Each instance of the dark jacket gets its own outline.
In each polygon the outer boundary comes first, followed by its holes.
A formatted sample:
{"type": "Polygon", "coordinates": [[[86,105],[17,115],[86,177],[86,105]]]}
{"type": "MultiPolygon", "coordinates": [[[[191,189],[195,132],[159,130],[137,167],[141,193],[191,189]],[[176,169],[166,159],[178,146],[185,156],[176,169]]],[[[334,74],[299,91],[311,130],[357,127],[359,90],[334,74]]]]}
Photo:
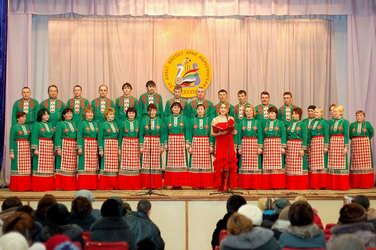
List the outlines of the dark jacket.
{"type": "Polygon", "coordinates": [[[136,246],[135,235],[130,229],[127,223],[123,217],[103,217],[95,222],[90,229],[90,241],[109,242],[115,242],[124,241],[128,243],[130,250],[137,250],[136,246]]]}
{"type": "Polygon", "coordinates": [[[326,245],[324,232],[315,224],[313,223],[306,226],[290,226],[287,232],[282,233],[279,239],[279,243],[282,248],[286,247],[297,248],[321,248],[325,249],[325,245],[326,245]]]}
{"type": "Polygon", "coordinates": [[[291,226],[290,221],[286,220],[284,220],[278,219],[273,225],[271,229],[272,230],[274,234],[274,238],[278,241],[280,237],[281,234],[288,231],[288,228],[291,226]]]}
{"type": "Polygon", "coordinates": [[[77,241],[81,243],[82,247],[84,244],[84,240],[83,242],[82,234],[83,230],[77,225],[73,224],[66,224],[68,225],[57,226],[59,227],[48,225],[44,226],[42,229],[40,237],[42,242],[46,242],[49,238],[57,234],[63,234],[70,238],[73,242],[77,241]]]}
{"type": "Polygon", "coordinates": [[[243,250],[247,249],[251,250],[279,250],[280,248],[277,242],[274,238],[271,230],[260,227],[254,227],[251,231],[237,235],[228,235],[221,243],[220,250],[243,250]]]}
{"type": "Polygon", "coordinates": [[[372,232],[374,231],[374,227],[372,223],[366,222],[360,222],[358,223],[344,224],[340,224],[335,226],[331,228],[331,231],[332,235],[327,245],[329,249],[329,247],[338,237],[344,234],[351,234],[356,237],[360,239],[364,243],[367,248],[372,248],[376,247],[376,235],[372,232]]]}
{"type": "Polygon", "coordinates": [[[159,229],[156,224],[152,222],[147,214],[140,212],[131,212],[127,214],[125,218],[130,228],[135,234],[136,240],[136,244],[142,241],[149,240],[153,242],[156,250],[163,250],[165,246],[165,244],[161,236],[160,230],[159,229]]]}
{"type": "Polygon", "coordinates": [[[85,231],[89,231],[90,228],[94,222],[96,222],[97,219],[91,214],[89,214],[85,216],[79,216],[75,214],[72,211],[70,218],[69,217],[69,222],[73,224],[77,224],[79,226],[85,231]]]}
{"type": "Polygon", "coordinates": [[[212,237],[211,244],[213,249],[217,246],[219,246],[219,241],[220,231],[226,229],[227,229],[227,222],[230,217],[233,214],[231,213],[226,213],[222,219],[217,222],[216,227],[212,235],[212,237]]]}

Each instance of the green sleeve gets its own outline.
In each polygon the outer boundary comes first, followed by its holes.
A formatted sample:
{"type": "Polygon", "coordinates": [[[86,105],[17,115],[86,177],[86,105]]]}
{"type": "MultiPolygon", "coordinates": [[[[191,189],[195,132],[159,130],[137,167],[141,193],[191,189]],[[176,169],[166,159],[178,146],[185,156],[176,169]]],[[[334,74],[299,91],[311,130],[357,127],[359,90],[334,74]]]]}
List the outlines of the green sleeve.
{"type": "Polygon", "coordinates": [[[59,122],[57,124],[55,135],[55,150],[60,149],[61,149],[62,145],[62,137],[63,121],[59,122]]]}
{"type": "Polygon", "coordinates": [[[167,117],[171,114],[170,109],[170,101],[169,99],[166,103],[164,111],[164,117],[167,117]]]}
{"type": "Polygon", "coordinates": [[[111,107],[115,109],[115,102],[112,100],[110,100],[110,103],[111,107]]]}
{"type": "Polygon", "coordinates": [[[325,147],[329,147],[330,132],[329,129],[330,125],[329,127],[329,122],[325,120],[324,120],[323,124],[324,134],[324,145],[325,147]]]}
{"type": "Polygon", "coordinates": [[[255,120],[257,121],[257,128],[258,128],[257,130],[258,144],[260,148],[263,148],[263,142],[264,138],[263,137],[263,133],[262,122],[260,121],[255,120]]]}
{"type": "Polygon", "coordinates": [[[372,138],[374,134],[374,130],[370,122],[366,122],[366,127],[369,132],[369,136],[368,134],[369,139],[373,139],[372,138]]]}
{"type": "Polygon", "coordinates": [[[286,135],[286,129],[283,121],[280,120],[278,124],[279,128],[281,132],[281,141],[282,147],[286,147],[287,140],[286,135]]]}
{"type": "MultiPolygon", "coordinates": [[[[61,110],[63,111],[65,108],[66,107],[64,102],[62,101],[61,100],[62,106],[61,110]]],[[[59,120],[61,118],[60,116],[59,120]]]]}
{"type": "Polygon", "coordinates": [[[232,105],[230,105],[230,109],[229,112],[230,116],[234,117],[235,118],[234,106],[232,105]]]}
{"type": "Polygon", "coordinates": [[[40,124],[39,123],[35,123],[32,127],[32,128],[31,145],[32,149],[37,150],[39,146],[39,128],[40,124]]]}
{"type": "Polygon", "coordinates": [[[311,142],[311,132],[313,125],[314,121],[312,121],[311,125],[312,123],[312,126],[310,130],[307,126],[307,146],[310,146],[311,142]]]}
{"type": "Polygon", "coordinates": [[[123,122],[122,124],[118,126],[119,128],[118,143],[120,150],[122,147],[122,143],[124,135],[124,129],[125,123],[123,122]]]}
{"type": "Polygon", "coordinates": [[[120,110],[120,106],[119,101],[120,103],[120,97],[118,98],[116,98],[115,103],[115,114],[117,118],[116,119],[118,122],[119,116],[118,114],[121,112],[119,112],[120,110]]]}
{"type": "Polygon", "coordinates": [[[190,118],[191,116],[190,110],[189,108],[190,106],[188,102],[187,101],[183,101],[184,103],[183,115],[187,118],[190,118]]]}
{"type": "Polygon", "coordinates": [[[145,110],[143,101],[142,100],[143,95],[142,94],[139,98],[139,109],[140,113],[138,114],[140,114],[140,118],[142,119],[144,110],[145,110]]]}
{"type": "MultiPolygon", "coordinates": [[[[142,116],[142,111],[140,110],[139,103],[138,99],[134,98],[134,106],[137,112],[137,118],[143,117],[142,116]]],[[[141,122],[140,118],[139,121],[141,122]]]]}
{"type": "Polygon", "coordinates": [[[104,136],[105,124],[103,123],[102,122],[99,126],[98,141],[98,146],[100,151],[103,151],[104,147],[104,136]]]}
{"type": "Polygon", "coordinates": [[[161,144],[165,144],[168,143],[169,136],[169,132],[168,127],[169,117],[165,117],[164,119],[161,118],[160,120],[162,124],[161,125],[161,132],[160,130],[161,137],[160,135],[161,139],[161,144]],[[163,136],[163,140],[162,138],[163,136]]]}
{"type": "Polygon", "coordinates": [[[216,110],[213,103],[209,103],[210,114],[209,112],[210,116],[210,118],[215,118],[216,116],[216,110]]]}
{"type": "Polygon", "coordinates": [[[211,126],[212,120],[209,116],[207,119],[208,119],[208,123],[209,127],[208,125],[209,135],[209,141],[211,146],[214,146],[215,140],[216,139],[212,136],[210,130],[211,132],[211,126]]]}
{"type": "Polygon", "coordinates": [[[17,107],[18,101],[16,101],[13,106],[12,111],[12,125],[16,124],[17,122],[16,116],[17,112],[17,107]]]}
{"type": "Polygon", "coordinates": [[[193,125],[194,127],[194,119],[189,116],[187,116],[186,119],[187,119],[187,123],[189,127],[190,133],[189,132],[189,137],[187,137],[190,144],[192,143],[194,130],[193,125]]]}
{"type": "Polygon", "coordinates": [[[161,95],[159,95],[160,101],[157,108],[157,113],[160,118],[163,119],[163,100],[161,95]]]}
{"type": "Polygon", "coordinates": [[[353,130],[353,129],[355,126],[356,122],[354,122],[350,124],[349,131],[349,139],[352,139],[354,135],[353,130]]]}
{"type": "Polygon", "coordinates": [[[347,147],[349,144],[349,122],[346,120],[343,121],[344,137],[344,142],[347,147]]]}
{"type": "Polygon", "coordinates": [[[10,130],[9,141],[9,153],[14,153],[15,139],[15,125],[13,125],[10,130]]]}
{"type": "Polygon", "coordinates": [[[241,145],[243,134],[242,125],[242,121],[239,122],[235,124],[235,129],[237,130],[237,134],[235,135],[234,142],[235,146],[237,146],[239,148],[241,145]]]}
{"type": "Polygon", "coordinates": [[[84,146],[83,143],[83,133],[84,121],[83,121],[79,123],[77,131],[77,145],[78,149],[82,150],[83,146],[84,146]]]}
{"type": "Polygon", "coordinates": [[[307,137],[308,127],[308,123],[303,123],[301,124],[302,134],[302,146],[304,150],[306,149],[307,145],[307,137]]]}
{"type": "Polygon", "coordinates": [[[278,114],[277,118],[278,120],[282,120],[283,116],[282,118],[282,108],[284,107],[282,107],[278,109],[278,114]]]}
{"type": "Polygon", "coordinates": [[[145,128],[146,118],[142,119],[140,119],[141,123],[140,121],[139,136],[139,141],[141,148],[144,141],[145,128]]]}
{"type": "Polygon", "coordinates": [[[185,131],[185,141],[189,143],[190,141],[191,136],[191,132],[190,131],[191,127],[189,123],[189,119],[188,119],[185,117],[183,117],[184,129],[185,129],[184,133],[185,131]]]}

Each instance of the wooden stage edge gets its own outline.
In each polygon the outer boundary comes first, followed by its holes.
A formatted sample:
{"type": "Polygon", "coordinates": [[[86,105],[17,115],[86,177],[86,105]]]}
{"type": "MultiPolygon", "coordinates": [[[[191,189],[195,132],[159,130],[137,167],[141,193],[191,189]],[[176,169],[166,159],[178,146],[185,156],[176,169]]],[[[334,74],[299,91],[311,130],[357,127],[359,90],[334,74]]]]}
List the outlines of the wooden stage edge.
{"type": "MultiPolygon", "coordinates": [[[[147,193],[147,190],[133,191],[130,190],[92,191],[96,201],[103,201],[110,197],[116,196],[121,198],[126,201],[136,201],[142,199],[147,199],[157,201],[226,201],[231,194],[228,193],[211,195],[211,193],[216,192],[216,190],[195,190],[188,188],[181,190],[152,190],[156,193],[165,195],[166,196],[150,195],[140,195],[147,193]]],[[[260,198],[267,197],[277,198],[282,197],[292,199],[299,195],[303,195],[310,200],[342,200],[345,195],[350,196],[361,194],[368,196],[372,200],[376,200],[376,188],[371,189],[353,189],[345,191],[327,190],[239,190],[237,189],[233,191],[239,192],[248,200],[256,200],[260,198]]],[[[0,189],[0,201],[1,201],[10,196],[17,196],[26,201],[37,201],[45,194],[54,194],[59,201],[70,201],[74,198],[75,191],[58,191],[36,192],[12,192],[7,189],[0,189]]]]}

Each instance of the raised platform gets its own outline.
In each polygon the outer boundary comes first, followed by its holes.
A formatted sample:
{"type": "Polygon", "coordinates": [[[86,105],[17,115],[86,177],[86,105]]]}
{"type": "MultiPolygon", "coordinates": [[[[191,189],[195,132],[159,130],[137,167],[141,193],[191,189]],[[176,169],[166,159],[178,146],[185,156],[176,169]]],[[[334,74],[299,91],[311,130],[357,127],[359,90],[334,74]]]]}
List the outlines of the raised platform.
{"type": "MultiPolygon", "coordinates": [[[[217,190],[194,190],[189,188],[181,190],[152,190],[156,193],[165,195],[166,196],[150,195],[140,195],[146,193],[147,190],[134,191],[124,190],[100,191],[92,191],[96,201],[102,201],[113,196],[117,196],[127,201],[136,201],[142,199],[148,199],[158,201],[221,201],[226,200],[230,194],[226,193],[210,195],[217,190]]],[[[345,195],[350,196],[354,196],[358,194],[363,194],[367,196],[372,200],[376,200],[376,188],[372,189],[353,189],[345,191],[327,190],[233,190],[240,193],[248,200],[256,200],[263,197],[282,197],[292,199],[299,195],[303,195],[310,200],[342,200],[345,195]]],[[[26,201],[37,201],[46,193],[52,194],[56,196],[59,201],[71,201],[76,191],[59,191],[37,192],[11,192],[7,189],[0,189],[0,201],[10,196],[17,196],[26,201]]]]}

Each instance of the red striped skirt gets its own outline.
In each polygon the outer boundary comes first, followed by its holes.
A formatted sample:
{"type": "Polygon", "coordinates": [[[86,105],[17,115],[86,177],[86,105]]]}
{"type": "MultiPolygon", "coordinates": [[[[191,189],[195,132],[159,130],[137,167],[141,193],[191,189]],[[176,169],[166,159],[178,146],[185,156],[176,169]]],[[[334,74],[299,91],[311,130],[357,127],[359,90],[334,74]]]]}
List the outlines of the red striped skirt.
{"type": "Polygon", "coordinates": [[[258,189],[262,188],[262,171],[259,167],[258,142],[256,137],[243,137],[241,145],[242,152],[241,159],[242,159],[241,164],[241,168],[239,169],[238,180],[238,186],[244,189],[258,189]]]}
{"type": "Polygon", "coordinates": [[[164,185],[166,186],[183,186],[188,185],[188,177],[186,157],[185,138],[183,134],[170,134],[168,142],[168,149],[166,169],[165,168],[164,185]]]}
{"type": "Polygon", "coordinates": [[[372,158],[370,141],[368,137],[363,136],[361,137],[356,137],[352,138],[351,143],[351,149],[350,172],[350,184],[352,188],[372,188],[374,185],[374,171],[372,162],[372,158]]]}
{"type": "Polygon", "coordinates": [[[142,188],[162,188],[162,173],[161,169],[160,146],[160,136],[145,136],[143,145],[144,151],[142,155],[141,173],[140,175],[142,188]]]}
{"type": "Polygon", "coordinates": [[[333,135],[330,140],[328,156],[329,160],[328,169],[329,174],[328,177],[328,188],[335,190],[349,190],[349,177],[348,170],[346,164],[346,157],[343,153],[345,147],[344,140],[344,135],[333,135]]]}
{"type": "Polygon", "coordinates": [[[208,136],[194,136],[192,140],[191,166],[189,169],[189,185],[194,188],[208,188],[213,187],[213,183],[214,177],[212,169],[210,151],[210,144],[208,136]]]}
{"type": "Polygon", "coordinates": [[[282,163],[283,158],[281,152],[282,147],[281,144],[281,138],[277,137],[269,137],[264,140],[263,164],[263,189],[276,189],[285,188],[285,171],[283,168],[283,161],[282,163]]]}
{"type": "Polygon", "coordinates": [[[52,139],[43,138],[39,138],[39,148],[38,163],[37,172],[43,174],[49,174],[53,175],[55,168],[55,164],[54,147],[52,139]]]}

